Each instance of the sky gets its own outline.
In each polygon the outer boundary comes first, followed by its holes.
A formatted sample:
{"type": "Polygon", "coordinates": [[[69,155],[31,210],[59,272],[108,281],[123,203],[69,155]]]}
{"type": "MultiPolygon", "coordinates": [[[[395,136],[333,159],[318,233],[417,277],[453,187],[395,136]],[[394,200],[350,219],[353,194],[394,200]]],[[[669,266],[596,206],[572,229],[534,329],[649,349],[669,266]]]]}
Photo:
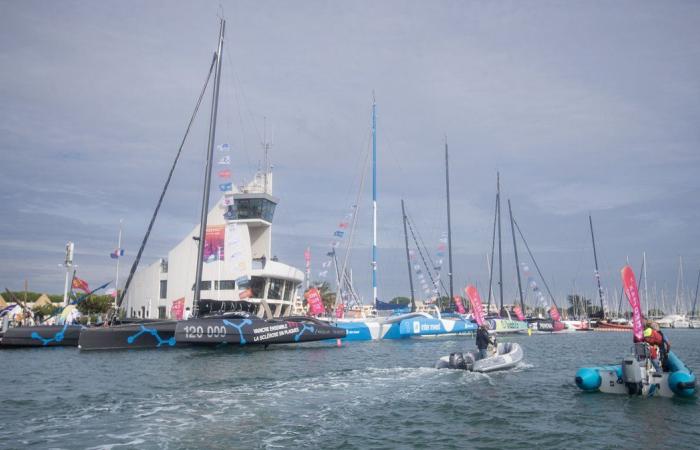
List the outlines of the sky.
{"type": "MultiPolygon", "coordinates": [[[[433,255],[446,225],[444,144],[449,143],[455,293],[474,282],[486,296],[497,171],[501,176],[504,291],[509,302],[517,290],[507,199],[549,286],[560,302],[571,291],[596,296],[588,214],[593,215],[602,283],[611,298],[621,286],[619,270],[628,261],[637,272],[646,251],[648,286],[673,301],[682,256],[685,302],[694,295],[700,262],[700,127],[700,4],[696,2],[423,1],[90,2],[0,1],[0,288],[22,289],[26,278],[30,290],[60,293],[63,286],[64,243],[75,241],[78,275],[97,285],[114,278],[115,266],[108,254],[116,247],[120,219],[124,220],[122,273],[132,263],[200,90],[216,45],[219,14],[227,19],[216,142],[232,144],[236,184],[250,180],[263,157],[261,141],[271,140],[275,195],[280,198],[273,227],[273,253],[282,261],[302,269],[304,249],[310,245],[315,279],[337,226],[358,198],[359,219],[350,257],[357,291],[371,299],[371,188],[367,165],[373,94],[377,105],[378,282],[380,299],[409,294],[400,204],[404,198],[410,217],[433,255]]],[[[165,255],[198,223],[206,151],[209,94],[187,142],[142,262],[148,264],[165,255]]],[[[520,260],[531,261],[518,241],[520,260]]]]}

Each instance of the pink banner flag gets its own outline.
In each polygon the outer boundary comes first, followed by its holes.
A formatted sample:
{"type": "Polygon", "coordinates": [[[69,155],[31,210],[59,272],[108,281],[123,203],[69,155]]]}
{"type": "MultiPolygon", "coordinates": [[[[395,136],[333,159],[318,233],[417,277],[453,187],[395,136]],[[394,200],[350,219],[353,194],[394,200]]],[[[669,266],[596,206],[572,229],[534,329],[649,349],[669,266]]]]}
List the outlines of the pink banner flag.
{"type": "Polygon", "coordinates": [[[325,311],[322,300],[320,292],[316,288],[312,288],[304,294],[307,301],[309,309],[309,315],[322,315],[325,311]]]}
{"type": "Polygon", "coordinates": [[[549,310],[549,314],[551,318],[555,321],[560,321],[561,319],[561,317],[556,305],[552,305],[549,310]]]}
{"type": "Polygon", "coordinates": [[[223,169],[218,172],[218,176],[221,178],[230,178],[231,176],[231,171],[227,169],[223,169]]]}
{"type": "Polygon", "coordinates": [[[456,309],[459,314],[464,314],[467,312],[466,311],[463,304],[462,298],[459,296],[454,296],[454,301],[456,309]]]}
{"type": "Polygon", "coordinates": [[[632,317],[634,338],[635,342],[639,342],[643,341],[643,326],[642,322],[643,316],[635,276],[631,267],[628,265],[621,270],[621,274],[624,290],[632,309],[632,317]]]}
{"type": "Polygon", "coordinates": [[[514,306],[513,310],[519,321],[526,321],[525,316],[524,316],[520,307],[516,305],[517,306],[514,306]]]}
{"type": "Polygon", "coordinates": [[[465,293],[469,299],[471,304],[472,310],[473,315],[478,325],[483,325],[484,323],[483,309],[481,300],[478,292],[475,286],[469,284],[465,289],[465,293]]]}
{"type": "Polygon", "coordinates": [[[171,317],[177,320],[183,320],[184,307],[185,299],[181,298],[176,300],[172,301],[171,310],[171,317]]]}
{"type": "Polygon", "coordinates": [[[336,318],[343,318],[344,314],[344,309],[345,305],[342,303],[341,303],[337,305],[335,313],[336,318]]]}

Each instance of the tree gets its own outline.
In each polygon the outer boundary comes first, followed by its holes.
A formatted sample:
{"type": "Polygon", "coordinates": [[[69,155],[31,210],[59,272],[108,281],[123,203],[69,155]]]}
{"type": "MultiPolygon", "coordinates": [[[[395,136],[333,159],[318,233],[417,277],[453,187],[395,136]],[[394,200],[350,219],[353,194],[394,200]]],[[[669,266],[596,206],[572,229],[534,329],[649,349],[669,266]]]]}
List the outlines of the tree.
{"type": "Polygon", "coordinates": [[[407,306],[411,303],[411,302],[410,298],[403,296],[397,296],[399,297],[394,297],[389,303],[407,306]]]}
{"type": "Polygon", "coordinates": [[[108,295],[91,295],[77,303],[77,309],[83,314],[89,315],[90,314],[104,314],[112,307],[114,299],[108,295]]]}
{"type": "Polygon", "coordinates": [[[52,304],[45,304],[47,305],[36,306],[32,309],[35,316],[43,319],[51,316],[55,314],[58,308],[52,304]]]}

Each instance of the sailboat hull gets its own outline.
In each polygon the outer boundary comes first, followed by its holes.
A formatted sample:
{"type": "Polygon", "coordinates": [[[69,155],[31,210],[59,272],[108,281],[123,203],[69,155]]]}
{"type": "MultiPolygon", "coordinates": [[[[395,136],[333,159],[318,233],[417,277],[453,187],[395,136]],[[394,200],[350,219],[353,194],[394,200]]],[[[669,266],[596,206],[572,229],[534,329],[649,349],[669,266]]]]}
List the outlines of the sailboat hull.
{"type": "Polygon", "coordinates": [[[178,322],[175,332],[175,338],[178,343],[185,343],[201,345],[217,345],[221,344],[244,345],[261,345],[295,343],[344,338],[347,334],[346,330],[326,324],[318,320],[304,317],[288,318],[284,320],[264,320],[252,315],[247,315],[243,317],[219,317],[194,319],[178,322]]]}
{"type": "Polygon", "coordinates": [[[80,334],[85,327],[78,325],[53,325],[49,326],[25,326],[8,328],[2,337],[0,344],[0,348],[40,347],[47,347],[64,346],[73,347],[77,346],[80,334]]]}
{"type": "Polygon", "coordinates": [[[174,336],[177,321],[151,321],[147,322],[133,323],[85,329],[80,335],[78,346],[81,350],[106,350],[129,349],[162,349],[175,347],[177,343],[174,336]]]}

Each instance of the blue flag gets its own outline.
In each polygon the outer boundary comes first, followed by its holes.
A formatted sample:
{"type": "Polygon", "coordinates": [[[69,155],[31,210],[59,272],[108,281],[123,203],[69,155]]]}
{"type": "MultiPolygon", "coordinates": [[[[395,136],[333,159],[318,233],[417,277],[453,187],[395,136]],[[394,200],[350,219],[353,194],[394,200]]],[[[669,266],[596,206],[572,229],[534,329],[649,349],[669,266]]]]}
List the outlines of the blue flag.
{"type": "Polygon", "coordinates": [[[219,187],[220,191],[224,192],[231,191],[232,189],[232,183],[231,182],[227,183],[219,184],[219,187]]]}

